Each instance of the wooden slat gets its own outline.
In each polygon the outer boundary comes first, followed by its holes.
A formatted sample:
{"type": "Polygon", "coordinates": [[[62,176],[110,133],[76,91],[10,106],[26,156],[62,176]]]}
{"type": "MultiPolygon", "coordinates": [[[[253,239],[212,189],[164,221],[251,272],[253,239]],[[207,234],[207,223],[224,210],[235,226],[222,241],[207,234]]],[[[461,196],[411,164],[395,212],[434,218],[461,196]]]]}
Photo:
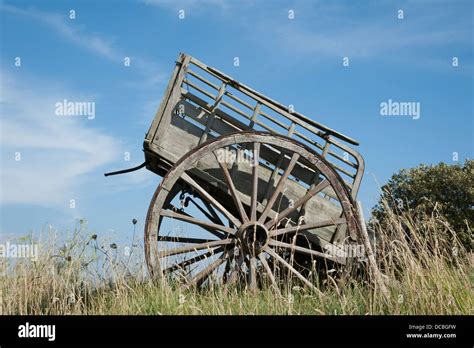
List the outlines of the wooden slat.
{"type": "MultiPolygon", "coordinates": [[[[209,67],[192,57],[187,56],[191,60],[185,64],[187,68],[189,75],[194,77],[213,89],[218,90],[217,86],[189,68],[190,64],[194,65],[199,70],[222,81],[226,82],[230,81],[231,87],[259,103],[268,107],[272,110],[284,117],[295,122],[299,126],[319,137],[324,137],[330,133],[329,140],[333,143],[338,143],[331,137],[337,137],[350,143],[357,144],[354,140],[320,124],[302,115],[295,112],[291,114],[288,112],[287,108],[265,96],[240,83],[236,83],[226,75],[214,69],[209,67]]],[[[350,148],[347,152],[353,156],[357,156],[357,174],[347,175],[355,180],[348,182],[346,181],[347,185],[351,191],[352,196],[355,197],[359,188],[363,170],[363,161],[359,154],[354,150],[350,148]],[[362,164],[362,168],[358,167],[362,164]]],[[[253,110],[253,106],[237,97],[226,90],[225,95],[247,108],[253,110]]],[[[320,145],[298,131],[294,135],[299,137],[320,149],[320,145]]],[[[259,113],[270,121],[275,123],[282,127],[286,128],[287,126],[263,112],[259,113]]],[[[269,130],[267,125],[259,125],[270,132],[275,130],[269,130]]],[[[341,173],[346,174],[343,168],[337,168],[341,173]]],[[[353,167],[354,163],[350,163],[343,162],[353,167]]]]}
{"type": "MultiPolygon", "coordinates": [[[[197,96],[189,92],[184,91],[183,96],[190,100],[198,105],[205,110],[210,112],[211,105],[197,96]]],[[[237,124],[241,127],[242,124],[244,129],[248,128],[248,126],[238,120],[225,112],[223,110],[217,109],[216,114],[223,119],[233,124],[237,124]]],[[[266,130],[272,133],[278,134],[279,132],[267,125],[256,120],[254,122],[266,130]]]]}
{"type": "MultiPolygon", "coordinates": [[[[217,97],[213,94],[200,87],[194,83],[186,79],[183,83],[193,88],[214,101],[217,97]]],[[[266,119],[274,123],[283,129],[288,130],[289,126],[271,116],[264,112],[259,110],[258,115],[262,115],[266,119]]],[[[228,91],[226,89],[224,95],[234,100],[240,104],[252,110],[255,110],[251,105],[238,98],[228,91]]],[[[248,114],[237,108],[233,105],[225,101],[222,101],[222,105],[224,105],[230,109],[236,112],[240,115],[248,119],[252,118],[248,114]]],[[[262,124],[268,127],[265,123],[260,123],[262,124]]],[[[261,104],[259,103],[259,108],[260,109],[261,104]]],[[[217,87],[214,84],[213,87],[217,87]]]]}
{"type": "MultiPolygon", "coordinates": [[[[170,127],[170,130],[162,140],[165,142],[163,147],[159,149],[160,155],[164,158],[169,158],[170,161],[176,161],[188,151],[193,148],[193,144],[197,143],[197,139],[199,139],[202,130],[190,123],[175,115],[173,122],[175,126],[170,127]],[[166,144],[172,144],[172,146],[166,146],[166,144]],[[193,134],[195,138],[193,141],[193,134]]],[[[311,182],[314,175],[314,171],[298,162],[292,174],[302,182],[311,182]]],[[[261,156],[263,160],[259,165],[266,168],[265,161],[272,163],[276,162],[280,153],[266,146],[262,146],[261,152],[261,156]]],[[[215,174],[214,174],[202,179],[206,180],[215,180],[215,174]]],[[[283,167],[289,163],[289,158],[284,161],[283,167]]],[[[261,178],[266,182],[270,179],[266,177],[261,178]]],[[[322,192],[331,194],[331,191],[328,192],[324,191],[322,192]]],[[[227,191],[225,186],[223,192],[227,191]]],[[[335,195],[333,190],[331,195],[335,195]]],[[[218,124],[217,118],[215,124],[218,124]]],[[[239,172],[243,170],[240,167],[239,172]]],[[[300,186],[300,183],[294,183],[300,186]]],[[[297,199],[298,197],[293,197],[293,199],[297,199]]],[[[252,185],[249,180],[249,185],[252,185]]],[[[201,163],[202,159],[198,162],[201,163]]],[[[213,158],[213,164],[215,161],[213,158]]],[[[222,182],[224,183],[223,177],[222,182]]]]}
{"type": "Polygon", "coordinates": [[[280,235],[300,232],[315,229],[324,227],[333,226],[346,223],[346,220],[342,218],[336,219],[327,220],[311,223],[299,224],[299,225],[281,228],[271,231],[271,237],[275,237],[280,235]]]}
{"type": "MultiPolygon", "coordinates": [[[[219,134],[224,134],[239,130],[249,130],[248,126],[239,122],[228,115],[225,115],[221,110],[216,113],[220,117],[225,117],[225,119],[216,118],[213,123],[213,129],[219,134]]],[[[309,168],[305,167],[298,163],[293,174],[298,179],[309,184],[315,172],[309,168]]],[[[186,101],[181,102],[185,107],[186,112],[189,117],[200,124],[205,125],[206,119],[202,117],[201,118],[197,117],[200,113],[195,106],[186,101]]],[[[280,158],[280,152],[272,151],[268,148],[264,147],[261,154],[262,159],[273,164],[277,164],[280,158]]],[[[284,160],[280,164],[280,168],[289,164],[289,158],[284,160]]],[[[324,192],[334,198],[337,196],[332,192],[324,192]]]]}
{"type": "MultiPolygon", "coordinates": [[[[235,84],[230,79],[232,87],[247,96],[268,107],[282,116],[293,121],[301,127],[309,131],[319,137],[324,137],[327,133],[340,138],[345,141],[356,144],[356,142],[348,137],[321,125],[297,113],[293,113],[296,117],[291,114],[280,104],[262,95],[248,87],[239,83],[235,84]]],[[[212,68],[208,67],[194,58],[189,62],[206,73],[224,81],[228,82],[226,75],[212,68]]],[[[358,170],[357,174],[348,174],[349,177],[353,178],[356,183],[352,182],[348,183],[348,187],[355,192],[352,193],[354,197],[360,185],[362,174],[358,174],[362,170],[358,170]]],[[[203,82],[212,88],[217,90],[217,86],[204,78],[192,70],[189,74],[203,82]]],[[[230,93],[227,90],[225,94],[247,108],[253,109],[253,106],[230,93]]],[[[295,132],[295,135],[302,138],[318,148],[321,146],[318,143],[313,141],[299,132],[295,132]]],[[[265,113],[261,112],[260,114],[272,122],[274,122],[285,128],[288,127],[265,113]]],[[[342,173],[347,174],[342,167],[337,169],[342,173]]],[[[350,154],[354,152],[358,155],[358,153],[351,149],[350,154]]],[[[353,167],[351,162],[347,163],[343,162],[353,167]]],[[[264,125],[263,127],[268,130],[264,125]]]]}
{"type": "MultiPolygon", "coordinates": [[[[227,193],[227,188],[223,177],[219,178],[215,175],[221,173],[220,169],[213,156],[207,156],[199,161],[200,166],[188,172],[194,177],[199,178],[201,183],[213,183],[209,185],[214,189],[212,194],[219,199],[219,201],[231,203],[232,199],[227,193]]],[[[175,158],[176,160],[186,152],[186,149],[181,149],[183,146],[178,140],[186,138],[191,144],[198,139],[202,130],[189,128],[189,130],[179,123],[176,127],[172,126],[167,134],[168,139],[165,143],[174,144],[172,148],[168,147],[161,149],[161,155],[167,158],[175,158]],[[177,149],[185,151],[183,154],[176,153],[177,149]],[[195,134],[195,141],[190,135],[195,134]],[[174,153],[165,152],[170,150],[174,153]]],[[[318,196],[311,200],[311,205],[307,210],[307,218],[314,216],[322,220],[336,217],[340,215],[340,207],[328,201],[322,199],[318,196]]],[[[239,166],[239,183],[236,187],[241,195],[241,200],[246,206],[250,207],[250,188],[252,187],[251,174],[251,166],[244,160],[239,166]]],[[[295,202],[300,197],[304,196],[306,189],[297,182],[291,180],[291,186],[286,195],[295,202]]],[[[308,238],[317,243],[322,243],[323,245],[331,240],[333,233],[330,229],[323,228],[318,230],[318,236],[317,238],[308,232],[308,238]]],[[[271,173],[271,169],[267,168],[262,160],[260,164],[259,176],[260,180],[259,185],[259,199],[261,199],[265,186],[260,184],[268,181],[271,173]]],[[[176,115],[174,119],[185,124],[186,122],[176,115]]],[[[257,209],[260,214],[263,210],[263,206],[259,204],[257,209]]],[[[294,222],[298,220],[298,216],[291,216],[294,222]]],[[[191,123],[186,125],[194,127],[191,123]]],[[[267,149],[263,145],[261,149],[267,149]]],[[[297,166],[294,167],[296,172],[297,166]]]]}
{"type": "Polygon", "coordinates": [[[314,140],[311,139],[297,130],[296,129],[294,133],[295,137],[296,137],[300,138],[313,146],[315,146],[319,151],[315,151],[319,153],[323,150],[323,146],[314,140]]]}
{"type": "Polygon", "coordinates": [[[330,150],[328,153],[330,155],[344,163],[354,168],[356,168],[359,166],[355,163],[354,163],[351,161],[344,159],[344,157],[330,150]]]}
{"type": "Polygon", "coordinates": [[[303,127],[316,134],[329,134],[354,145],[358,145],[357,141],[354,140],[349,137],[306,117],[296,112],[289,113],[288,108],[277,102],[245,85],[234,80],[230,77],[214,68],[209,67],[198,60],[192,57],[191,63],[219,79],[227,82],[240,92],[261,103],[290,120],[294,121],[303,127]]]}

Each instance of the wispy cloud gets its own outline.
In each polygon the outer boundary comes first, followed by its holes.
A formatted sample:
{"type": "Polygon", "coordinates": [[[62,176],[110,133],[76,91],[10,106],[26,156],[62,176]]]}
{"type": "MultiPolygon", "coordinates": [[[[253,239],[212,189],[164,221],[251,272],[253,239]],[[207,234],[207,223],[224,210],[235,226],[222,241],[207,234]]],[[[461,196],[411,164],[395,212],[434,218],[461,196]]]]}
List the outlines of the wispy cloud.
{"type": "Polygon", "coordinates": [[[458,43],[465,43],[468,38],[468,33],[459,29],[437,30],[427,30],[423,28],[419,31],[411,25],[389,25],[383,21],[370,24],[357,24],[351,27],[345,27],[335,31],[322,31],[310,28],[291,26],[281,26],[273,32],[278,40],[282,40],[286,47],[290,47],[292,52],[329,56],[346,56],[367,58],[379,56],[387,53],[402,50],[414,50],[419,51],[430,47],[458,43]]]}
{"type": "Polygon", "coordinates": [[[52,12],[43,11],[33,7],[23,8],[7,4],[0,4],[0,10],[13,14],[27,17],[50,26],[53,32],[58,34],[69,42],[90,52],[118,64],[123,64],[125,57],[130,57],[132,66],[136,68],[141,77],[141,83],[135,86],[144,86],[148,87],[164,83],[166,76],[162,71],[161,67],[155,62],[151,62],[144,58],[125,50],[117,45],[116,40],[107,37],[98,33],[91,34],[87,30],[85,25],[75,24],[64,15],[52,12]]]}
{"type": "Polygon", "coordinates": [[[472,17],[469,13],[473,6],[464,1],[453,1],[453,5],[444,1],[368,2],[362,5],[350,2],[304,1],[296,0],[292,2],[274,1],[271,6],[265,3],[246,0],[235,2],[227,0],[141,0],[146,4],[169,10],[190,9],[195,13],[209,16],[230,26],[240,28],[244,39],[255,41],[258,46],[280,54],[287,54],[320,59],[348,56],[355,58],[368,59],[383,57],[422,56],[428,59],[428,50],[455,46],[467,50],[472,44],[472,17]],[[404,8],[404,19],[397,18],[399,8],[404,8]],[[216,17],[211,10],[222,9],[221,15],[216,17]],[[294,19],[288,19],[288,10],[294,11],[294,19]]]}
{"type": "Polygon", "coordinates": [[[293,21],[283,16],[271,16],[266,20],[258,22],[259,26],[252,31],[259,30],[257,37],[263,42],[269,45],[275,46],[277,42],[290,53],[322,58],[347,56],[366,59],[378,57],[426,55],[427,50],[438,48],[457,46],[467,48],[472,44],[472,33],[469,28],[470,17],[457,10],[436,6],[421,6],[397,4],[401,7],[378,4],[373,6],[366,5],[368,13],[358,6],[334,6],[334,4],[316,3],[310,9],[306,3],[304,8],[295,8],[296,16],[293,21]],[[397,19],[398,8],[405,8],[404,19],[397,19]],[[374,15],[369,13],[377,8],[374,15]]]}
{"type": "Polygon", "coordinates": [[[66,206],[68,201],[76,196],[81,186],[87,179],[87,175],[118,158],[120,144],[109,135],[92,127],[93,120],[89,120],[85,117],[63,117],[55,115],[55,103],[70,95],[83,100],[94,100],[93,96],[82,95],[74,91],[69,91],[64,86],[56,85],[50,81],[39,84],[35,81],[21,81],[2,70],[0,102],[2,121],[0,126],[2,163],[0,204],[26,203],[44,206],[66,206]],[[20,153],[22,160],[15,160],[15,153],[20,153]]]}
{"type": "MultiPolygon", "coordinates": [[[[50,80],[46,81],[32,77],[22,81],[18,74],[16,76],[3,69],[1,73],[0,89],[0,106],[2,121],[0,125],[2,166],[0,176],[0,204],[32,204],[42,206],[66,207],[69,200],[91,190],[89,185],[97,185],[97,178],[105,171],[126,166],[122,162],[124,144],[117,141],[107,132],[94,127],[94,122],[86,117],[61,117],[55,115],[55,104],[64,99],[80,101],[96,101],[100,111],[100,104],[96,95],[76,90],[65,84],[50,80]],[[15,161],[15,152],[21,153],[21,161],[15,161]]],[[[137,79],[139,83],[130,78],[126,83],[131,87],[144,88],[155,87],[165,82],[165,75],[157,64],[137,55],[127,54],[112,39],[97,33],[89,33],[84,25],[72,24],[65,15],[41,10],[33,7],[24,8],[0,3],[0,11],[29,18],[34,22],[43,23],[50,27],[53,35],[59,35],[69,42],[99,57],[122,65],[124,56],[130,56],[132,65],[138,73],[137,79]]],[[[147,185],[151,179],[147,173],[138,173],[119,180],[105,182],[108,192],[126,189],[130,184],[139,185],[147,185]]]]}
{"type": "Polygon", "coordinates": [[[142,2],[146,4],[175,10],[176,9],[191,9],[202,8],[206,6],[212,6],[224,9],[228,7],[232,3],[228,0],[142,0],[142,2]]]}
{"type": "Polygon", "coordinates": [[[73,26],[67,22],[67,18],[63,15],[57,13],[47,12],[31,7],[26,9],[8,4],[0,4],[0,10],[13,14],[25,16],[37,21],[42,22],[52,27],[56,33],[73,43],[113,61],[117,61],[122,58],[118,53],[117,49],[113,44],[112,40],[101,37],[97,34],[91,35],[87,33],[83,25],[73,26]]]}

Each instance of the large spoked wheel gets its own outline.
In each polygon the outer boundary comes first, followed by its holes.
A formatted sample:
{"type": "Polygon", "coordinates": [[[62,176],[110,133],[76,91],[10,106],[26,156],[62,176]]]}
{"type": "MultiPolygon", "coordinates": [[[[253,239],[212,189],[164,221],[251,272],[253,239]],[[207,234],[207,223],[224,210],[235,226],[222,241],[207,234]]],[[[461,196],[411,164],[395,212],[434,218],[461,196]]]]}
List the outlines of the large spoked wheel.
{"type": "Polygon", "coordinates": [[[145,251],[147,264],[150,275],[164,280],[173,280],[200,287],[213,284],[244,284],[252,289],[263,283],[273,284],[278,290],[280,281],[292,276],[313,289],[310,267],[319,261],[345,264],[345,258],[336,253],[329,253],[322,245],[333,245],[331,239],[343,230],[344,240],[355,240],[359,234],[356,212],[348,189],[329,163],[318,154],[298,142],[287,137],[257,132],[241,132],[222,136],[207,142],[186,154],[170,169],[155,193],[150,204],[145,229],[145,251]],[[309,173],[313,176],[312,184],[307,185],[300,178],[309,173]]]}

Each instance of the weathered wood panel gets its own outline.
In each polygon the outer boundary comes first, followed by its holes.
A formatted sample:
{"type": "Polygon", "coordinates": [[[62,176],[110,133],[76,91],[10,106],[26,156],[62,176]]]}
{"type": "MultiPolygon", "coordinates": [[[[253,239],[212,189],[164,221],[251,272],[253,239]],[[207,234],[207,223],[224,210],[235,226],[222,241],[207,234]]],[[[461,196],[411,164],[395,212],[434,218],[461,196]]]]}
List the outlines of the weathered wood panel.
{"type": "MultiPolygon", "coordinates": [[[[207,126],[209,114],[204,110],[193,105],[186,101],[180,100],[174,109],[184,111],[185,118],[182,123],[181,120],[173,120],[173,124],[178,127],[187,127],[186,122],[191,122],[191,119],[203,126],[207,126]]],[[[251,130],[252,128],[243,124],[222,112],[217,112],[216,116],[213,120],[211,130],[218,134],[225,134],[242,130],[251,130]]],[[[288,164],[290,160],[287,156],[281,158],[280,152],[273,151],[269,148],[261,148],[261,158],[272,165],[279,164],[279,168],[285,168],[288,164]]],[[[305,164],[303,159],[297,163],[292,174],[295,178],[305,183],[312,183],[316,174],[314,171],[305,164]]],[[[172,158],[167,160],[174,161],[184,155],[181,148],[176,148],[170,144],[163,144],[168,138],[161,138],[157,139],[161,147],[164,148],[170,145],[170,152],[178,152],[172,158]]],[[[332,198],[336,199],[336,195],[332,188],[328,187],[322,191],[332,198]]],[[[184,148],[191,149],[198,145],[189,138],[189,144],[184,145],[184,148]]],[[[190,129],[194,129],[196,133],[201,132],[192,126],[190,129]]],[[[188,139],[182,139],[183,142],[188,142],[188,139]]]]}
{"type": "MultiPolygon", "coordinates": [[[[171,120],[171,116],[177,103],[186,99],[198,105],[200,116],[210,115],[205,124],[208,130],[213,130],[220,134],[224,134],[228,132],[223,129],[219,131],[219,126],[226,125],[237,130],[252,129],[264,129],[269,132],[279,134],[290,135],[321,152],[341,175],[354,199],[359,188],[364,166],[363,159],[357,151],[336,140],[336,138],[352,144],[357,144],[354,140],[289,109],[285,106],[236,81],[219,71],[204,64],[191,56],[181,53],[156,116],[147,134],[144,145],[146,155],[154,151],[171,120]],[[225,110],[236,115],[228,114],[225,110]],[[207,103],[204,99],[211,100],[207,103]],[[351,156],[352,160],[346,156],[351,156]],[[331,145],[333,150],[329,149],[331,145]]],[[[202,133],[200,143],[208,137],[208,133],[202,133]]],[[[311,182],[302,178],[307,183],[311,182]]]]}
{"type": "MultiPolygon", "coordinates": [[[[175,162],[188,152],[196,147],[202,134],[202,129],[188,122],[179,116],[173,115],[170,125],[163,134],[158,147],[158,153],[163,157],[175,162]]],[[[221,168],[214,156],[207,156],[200,159],[192,173],[210,185],[217,187],[221,190],[221,196],[217,198],[223,201],[232,202],[221,168]]],[[[341,209],[329,200],[316,195],[305,207],[305,216],[306,222],[313,222],[340,217],[341,209]]],[[[245,206],[250,207],[250,200],[252,184],[252,168],[249,161],[241,161],[238,166],[238,170],[234,171],[233,180],[240,199],[245,206]]],[[[276,212],[285,209],[289,204],[290,200],[295,201],[305,195],[308,188],[293,180],[289,180],[284,195],[279,195],[276,201],[270,216],[274,217],[276,212]]],[[[273,170],[261,164],[259,170],[258,189],[257,196],[260,203],[263,199],[267,184],[270,180],[273,170]]],[[[310,230],[307,234],[310,239],[324,245],[332,239],[335,229],[331,227],[318,229],[316,237],[310,230]]],[[[298,217],[293,214],[290,218],[294,221],[298,221],[298,217]]],[[[262,212],[264,207],[258,204],[257,211],[262,212]]],[[[261,153],[269,150],[262,146],[261,153]]]]}

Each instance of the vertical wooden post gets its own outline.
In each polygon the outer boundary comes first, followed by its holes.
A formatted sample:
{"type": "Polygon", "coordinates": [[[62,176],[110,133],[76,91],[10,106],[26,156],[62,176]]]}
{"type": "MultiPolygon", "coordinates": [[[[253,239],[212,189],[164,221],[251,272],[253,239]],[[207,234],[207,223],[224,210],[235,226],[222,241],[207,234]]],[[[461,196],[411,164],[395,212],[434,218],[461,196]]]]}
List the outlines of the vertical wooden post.
{"type": "Polygon", "coordinates": [[[260,112],[261,103],[259,102],[258,101],[253,111],[252,117],[250,122],[249,124],[249,128],[253,129],[255,124],[255,122],[260,112]]]}
{"type": "Polygon", "coordinates": [[[358,219],[361,226],[361,236],[364,247],[367,257],[371,276],[379,287],[382,293],[386,299],[390,299],[390,294],[382,277],[382,273],[380,271],[376,262],[375,257],[370,242],[363,213],[361,202],[357,200],[358,215],[358,219]]]}
{"type": "Polygon", "coordinates": [[[198,146],[205,142],[207,140],[207,136],[211,130],[212,128],[215,117],[216,111],[221,101],[226,89],[226,83],[222,83],[215,101],[212,107],[211,112],[208,117],[208,121],[207,121],[205,130],[203,132],[200,139],[199,138],[198,146]]]}
{"type": "MultiPolygon", "coordinates": [[[[279,171],[282,165],[283,161],[285,157],[284,153],[282,152],[279,157],[274,169],[268,182],[264,193],[264,197],[261,204],[265,205],[267,204],[269,197],[272,191],[279,171]]],[[[294,133],[296,125],[293,121],[288,129],[287,137],[292,137],[294,133]]]]}

